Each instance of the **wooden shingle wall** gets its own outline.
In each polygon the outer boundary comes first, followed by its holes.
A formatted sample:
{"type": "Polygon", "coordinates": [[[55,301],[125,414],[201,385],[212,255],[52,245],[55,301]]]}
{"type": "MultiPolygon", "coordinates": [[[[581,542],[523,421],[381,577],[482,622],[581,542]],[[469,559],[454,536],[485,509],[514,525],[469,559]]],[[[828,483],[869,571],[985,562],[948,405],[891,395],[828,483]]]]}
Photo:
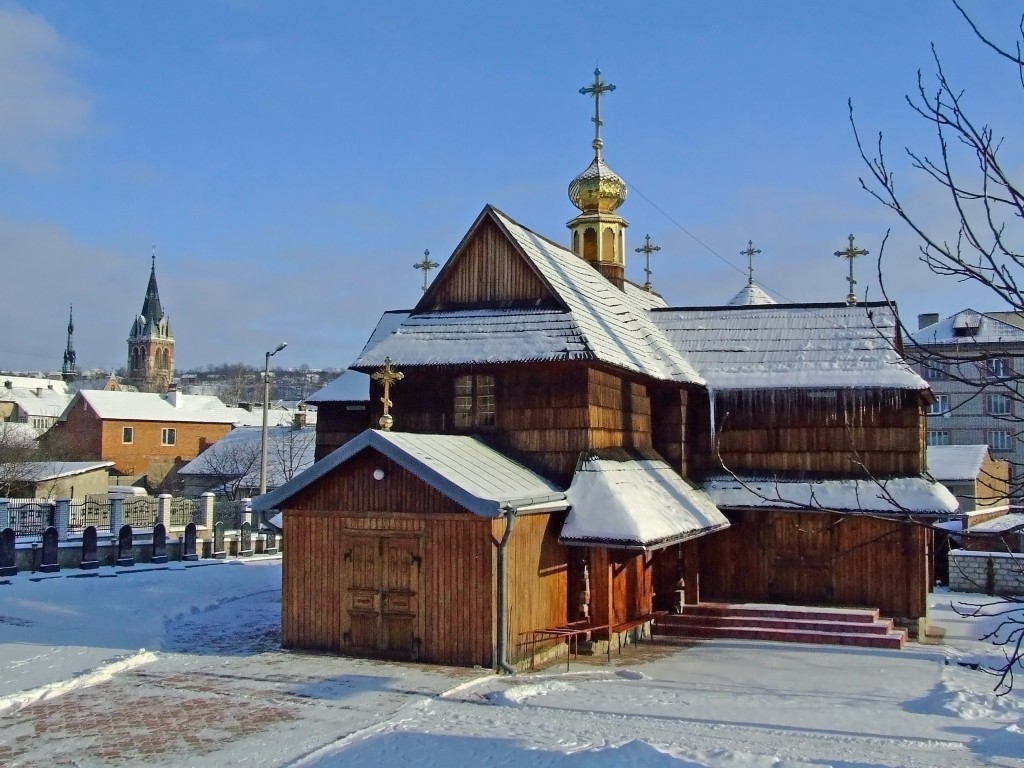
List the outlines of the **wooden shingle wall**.
{"type": "Polygon", "coordinates": [[[473,306],[489,303],[519,303],[552,299],[551,293],[533,270],[519,254],[493,221],[486,219],[472,239],[466,243],[447,271],[444,282],[436,285],[428,296],[430,308],[449,308],[473,306]]]}
{"type": "Polygon", "coordinates": [[[928,584],[928,552],[931,534],[927,527],[893,520],[822,512],[742,511],[729,514],[731,528],[699,540],[701,571],[700,599],[706,601],[790,602],[794,603],[878,607],[885,616],[912,620],[925,615],[928,584]],[[750,552],[764,553],[753,558],[750,552]]]}

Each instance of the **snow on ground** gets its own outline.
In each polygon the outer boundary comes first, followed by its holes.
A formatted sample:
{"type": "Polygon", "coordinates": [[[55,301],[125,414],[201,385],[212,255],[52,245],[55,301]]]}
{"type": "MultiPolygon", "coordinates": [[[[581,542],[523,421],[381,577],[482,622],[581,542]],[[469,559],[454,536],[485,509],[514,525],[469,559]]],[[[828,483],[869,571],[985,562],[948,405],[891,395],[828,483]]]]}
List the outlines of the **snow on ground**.
{"type": "Polygon", "coordinates": [[[687,644],[661,641],[614,656],[610,665],[601,658],[514,677],[497,677],[486,670],[385,663],[279,649],[280,560],[269,558],[150,569],[101,569],[99,576],[83,577],[76,571],[39,577],[22,574],[0,583],[0,766],[250,766],[330,768],[370,764],[414,768],[471,764],[478,766],[729,768],[1024,766],[1024,693],[993,696],[994,677],[971,667],[998,659],[996,650],[976,640],[997,618],[964,619],[949,609],[950,601],[984,602],[984,596],[933,595],[933,622],[947,631],[942,646],[912,645],[900,652],[730,641],[687,644]]]}

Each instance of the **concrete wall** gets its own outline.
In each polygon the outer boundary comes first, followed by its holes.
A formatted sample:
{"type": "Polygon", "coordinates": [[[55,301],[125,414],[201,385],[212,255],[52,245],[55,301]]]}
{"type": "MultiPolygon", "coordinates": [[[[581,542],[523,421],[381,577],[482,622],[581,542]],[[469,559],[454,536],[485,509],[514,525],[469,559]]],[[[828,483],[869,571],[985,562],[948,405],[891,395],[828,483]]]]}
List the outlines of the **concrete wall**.
{"type": "Polygon", "coordinates": [[[999,552],[981,552],[962,550],[951,550],[949,554],[949,586],[952,591],[984,593],[998,595],[1024,595],[1024,555],[999,552]]]}

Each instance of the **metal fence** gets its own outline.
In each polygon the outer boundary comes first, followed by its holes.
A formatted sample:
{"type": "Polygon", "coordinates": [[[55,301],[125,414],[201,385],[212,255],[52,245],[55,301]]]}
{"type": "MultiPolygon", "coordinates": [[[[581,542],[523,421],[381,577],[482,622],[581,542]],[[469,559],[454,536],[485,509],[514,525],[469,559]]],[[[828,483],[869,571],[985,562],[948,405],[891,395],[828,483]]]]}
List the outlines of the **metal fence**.
{"type": "Polygon", "coordinates": [[[219,522],[223,523],[225,528],[230,530],[239,528],[242,522],[241,511],[241,502],[232,500],[217,498],[214,504],[214,520],[215,524],[219,522]]]}
{"type": "Polygon", "coordinates": [[[93,526],[100,530],[110,530],[110,500],[102,500],[87,499],[80,501],[71,501],[68,528],[69,533],[82,533],[88,526],[93,526]]]}
{"type": "Polygon", "coordinates": [[[10,521],[9,526],[13,529],[16,536],[41,535],[46,528],[55,524],[55,506],[53,502],[35,499],[8,499],[8,509],[10,521]]]}
{"type": "Polygon", "coordinates": [[[139,496],[126,498],[122,501],[123,519],[124,523],[130,525],[134,528],[151,528],[156,524],[159,507],[159,500],[154,497],[145,497],[139,496]]]}
{"type": "Polygon", "coordinates": [[[175,497],[171,499],[170,516],[170,525],[183,527],[191,523],[201,524],[204,522],[203,517],[203,504],[201,499],[188,497],[175,497]]]}

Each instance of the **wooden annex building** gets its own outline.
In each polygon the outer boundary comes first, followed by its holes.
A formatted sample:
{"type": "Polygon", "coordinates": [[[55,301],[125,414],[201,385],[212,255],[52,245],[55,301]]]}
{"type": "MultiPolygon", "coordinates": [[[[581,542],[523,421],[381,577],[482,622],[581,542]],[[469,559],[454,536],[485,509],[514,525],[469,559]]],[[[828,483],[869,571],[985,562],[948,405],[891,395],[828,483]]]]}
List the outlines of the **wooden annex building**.
{"type": "MultiPolygon", "coordinates": [[[[412,311],[386,312],[350,370],[367,375],[397,369],[404,377],[371,380],[368,409],[319,397],[317,462],[308,471],[253,502],[256,510],[282,510],[285,541],[282,631],[283,645],[361,655],[513,669],[547,646],[534,631],[584,621],[599,638],[687,603],[718,600],[877,607],[887,616],[909,623],[926,616],[931,529],[923,522],[955,513],[956,501],[925,474],[925,409],[930,397],[927,385],[901,358],[897,318],[888,304],[743,304],[695,308],[670,308],[658,293],[625,280],[625,221],[617,214],[626,186],[605,164],[598,134],[592,164],[570,184],[570,197],[581,213],[569,223],[572,248],[563,248],[487,205],[412,311]],[[393,407],[394,431],[373,428],[383,405],[393,407]]],[[[770,301],[761,291],[740,294],[770,301]]]]}

